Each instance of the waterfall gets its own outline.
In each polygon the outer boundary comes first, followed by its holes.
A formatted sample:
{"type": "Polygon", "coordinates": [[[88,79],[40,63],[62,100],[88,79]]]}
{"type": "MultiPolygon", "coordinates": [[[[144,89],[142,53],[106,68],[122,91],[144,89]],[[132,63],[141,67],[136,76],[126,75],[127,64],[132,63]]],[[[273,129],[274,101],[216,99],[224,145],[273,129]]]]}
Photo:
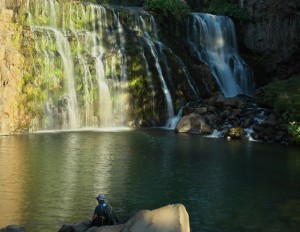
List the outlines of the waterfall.
{"type": "Polygon", "coordinates": [[[217,83],[225,97],[232,97],[240,94],[244,94],[249,96],[253,96],[254,89],[251,70],[245,62],[239,57],[238,52],[234,24],[230,18],[223,16],[217,16],[209,14],[197,13],[192,13],[191,17],[187,21],[187,40],[191,50],[192,55],[209,66],[214,76],[217,83]]]}
{"type": "Polygon", "coordinates": [[[148,13],[139,8],[120,7],[107,5],[83,4],[77,1],[37,0],[27,0],[26,7],[27,24],[30,28],[32,33],[29,39],[34,45],[31,49],[33,83],[36,87],[38,96],[30,100],[36,105],[35,116],[38,122],[38,130],[71,129],[109,127],[149,124],[158,124],[163,125],[175,116],[175,111],[180,109],[180,105],[175,106],[175,101],[185,103],[183,96],[178,94],[178,86],[189,90],[191,96],[198,100],[198,91],[183,62],[165,45],[159,39],[154,18],[148,13]],[[179,75],[169,67],[172,60],[176,60],[176,69],[184,79],[177,86],[173,83],[175,75],[179,75]]]}
{"type": "MultiPolygon", "coordinates": [[[[126,96],[123,83],[127,79],[125,54],[110,53],[110,57],[106,57],[106,50],[111,51],[115,48],[124,49],[124,34],[120,26],[117,33],[108,33],[111,38],[119,37],[117,42],[114,38],[105,48],[102,42],[106,32],[107,11],[104,7],[90,4],[84,6],[76,2],[60,3],[54,0],[36,0],[27,2],[28,23],[31,28],[35,44],[34,61],[36,68],[34,74],[40,82],[46,82],[47,88],[44,114],[41,113],[39,129],[76,129],[84,127],[103,127],[123,125],[126,105],[126,96]],[[116,66],[121,66],[121,79],[116,78],[116,66]],[[106,79],[108,71],[110,79],[106,79]]],[[[114,16],[111,23],[115,25],[121,25],[114,11],[110,12],[114,16]]]]}
{"type": "MultiPolygon", "coordinates": [[[[162,86],[163,92],[164,93],[167,106],[167,114],[168,118],[170,118],[174,117],[174,111],[172,99],[170,92],[166,83],[165,78],[162,71],[161,65],[158,58],[158,50],[157,50],[153,41],[150,36],[147,32],[146,29],[146,25],[144,20],[142,17],[138,17],[140,18],[140,23],[143,34],[143,38],[148,46],[149,46],[151,53],[153,56],[155,61],[155,65],[157,69],[162,86]]],[[[154,31],[153,29],[153,35],[156,40],[158,40],[158,36],[155,29],[154,31]]],[[[153,18],[151,18],[152,19],[151,21],[153,26],[153,18]]]]}
{"type": "Polygon", "coordinates": [[[56,30],[53,29],[55,36],[56,43],[57,49],[62,59],[64,74],[66,81],[67,88],[66,89],[66,96],[68,103],[68,107],[69,127],[70,129],[74,129],[80,127],[79,121],[77,117],[78,117],[78,106],[76,96],[74,78],[74,72],[73,74],[74,69],[71,54],[70,45],[67,40],[65,35],[60,31],[56,30]]]}
{"type": "Polygon", "coordinates": [[[175,117],[171,118],[169,118],[166,124],[165,128],[170,130],[174,130],[176,128],[177,124],[181,118],[182,116],[183,110],[183,106],[179,111],[177,115],[175,117]]]}

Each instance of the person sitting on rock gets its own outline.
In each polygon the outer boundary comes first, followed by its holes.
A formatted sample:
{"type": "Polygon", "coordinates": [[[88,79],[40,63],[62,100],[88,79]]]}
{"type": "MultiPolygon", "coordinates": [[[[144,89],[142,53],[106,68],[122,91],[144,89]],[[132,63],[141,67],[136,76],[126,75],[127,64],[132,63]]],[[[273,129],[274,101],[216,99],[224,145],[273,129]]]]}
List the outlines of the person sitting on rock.
{"type": "Polygon", "coordinates": [[[112,225],[116,225],[118,222],[118,220],[115,214],[112,209],[112,208],[109,204],[105,202],[105,196],[104,194],[100,194],[100,195],[96,197],[98,204],[95,208],[92,220],[92,225],[100,227],[98,226],[112,225]]]}

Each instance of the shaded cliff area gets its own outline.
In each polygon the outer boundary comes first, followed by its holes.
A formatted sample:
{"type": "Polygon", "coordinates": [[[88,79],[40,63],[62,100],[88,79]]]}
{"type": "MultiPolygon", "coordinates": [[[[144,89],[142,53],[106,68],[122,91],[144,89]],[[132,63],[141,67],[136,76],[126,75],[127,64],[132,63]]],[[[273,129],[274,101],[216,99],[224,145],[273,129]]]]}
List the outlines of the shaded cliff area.
{"type": "MultiPolygon", "coordinates": [[[[257,87],[263,86],[274,80],[281,79],[286,79],[300,72],[300,36],[299,32],[300,24],[300,2],[296,0],[291,0],[287,2],[278,0],[269,0],[265,1],[257,0],[239,0],[239,6],[242,12],[230,12],[230,10],[236,11],[236,8],[225,10],[217,7],[233,6],[233,1],[220,1],[216,0],[210,4],[216,4],[208,9],[223,13],[231,17],[240,14],[239,17],[233,17],[236,25],[236,30],[239,47],[239,51],[241,55],[253,69],[255,82],[257,87]]],[[[175,22],[173,18],[162,17],[160,22],[161,28],[161,32],[171,45],[172,49],[177,50],[184,56],[184,41],[185,25],[180,22],[175,22]]],[[[192,12],[206,10],[204,2],[207,6],[207,1],[190,0],[186,1],[191,7],[192,12]]],[[[190,68],[192,73],[194,72],[202,74],[203,70],[193,64],[190,68]]],[[[187,64],[189,61],[190,57],[186,57],[187,64]]],[[[203,76],[208,76],[205,72],[203,76]]]]}
{"type": "Polygon", "coordinates": [[[257,84],[260,85],[264,85],[275,79],[285,79],[289,77],[293,74],[299,73],[300,69],[300,35],[299,31],[300,25],[300,2],[296,0],[283,1],[275,0],[262,1],[260,0],[240,0],[240,5],[244,11],[248,13],[249,19],[238,29],[240,29],[239,33],[242,37],[243,54],[247,57],[249,62],[254,70],[257,84]]]}

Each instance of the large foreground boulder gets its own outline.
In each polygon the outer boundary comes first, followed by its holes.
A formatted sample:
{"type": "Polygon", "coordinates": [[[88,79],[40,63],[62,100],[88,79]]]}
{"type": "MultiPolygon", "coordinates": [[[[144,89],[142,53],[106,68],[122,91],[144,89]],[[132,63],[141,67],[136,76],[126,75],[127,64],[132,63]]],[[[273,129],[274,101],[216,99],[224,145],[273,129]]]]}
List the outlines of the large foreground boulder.
{"type": "MultiPolygon", "coordinates": [[[[141,211],[138,213],[125,224],[125,228],[121,232],[137,232],[141,231],[146,232],[190,232],[189,218],[188,214],[185,208],[182,204],[177,204],[175,205],[169,205],[152,211],[146,210],[141,211]]],[[[103,230],[98,230],[101,231],[103,230]]]]}
{"type": "Polygon", "coordinates": [[[94,227],[90,227],[88,226],[90,222],[88,221],[73,225],[64,225],[58,232],[190,232],[189,216],[185,208],[182,204],[172,204],[174,205],[169,205],[153,210],[143,210],[134,215],[133,217],[124,224],[114,226],[94,227]]]}

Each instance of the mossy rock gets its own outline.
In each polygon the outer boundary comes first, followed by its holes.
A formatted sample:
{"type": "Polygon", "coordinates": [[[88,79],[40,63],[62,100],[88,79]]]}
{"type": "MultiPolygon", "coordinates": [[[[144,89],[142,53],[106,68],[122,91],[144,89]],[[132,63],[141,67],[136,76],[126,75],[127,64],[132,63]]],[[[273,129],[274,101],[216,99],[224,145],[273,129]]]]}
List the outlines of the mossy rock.
{"type": "Polygon", "coordinates": [[[246,133],[243,128],[239,127],[233,127],[229,129],[225,135],[225,138],[229,140],[234,139],[241,139],[245,134],[246,136],[246,133]]]}

